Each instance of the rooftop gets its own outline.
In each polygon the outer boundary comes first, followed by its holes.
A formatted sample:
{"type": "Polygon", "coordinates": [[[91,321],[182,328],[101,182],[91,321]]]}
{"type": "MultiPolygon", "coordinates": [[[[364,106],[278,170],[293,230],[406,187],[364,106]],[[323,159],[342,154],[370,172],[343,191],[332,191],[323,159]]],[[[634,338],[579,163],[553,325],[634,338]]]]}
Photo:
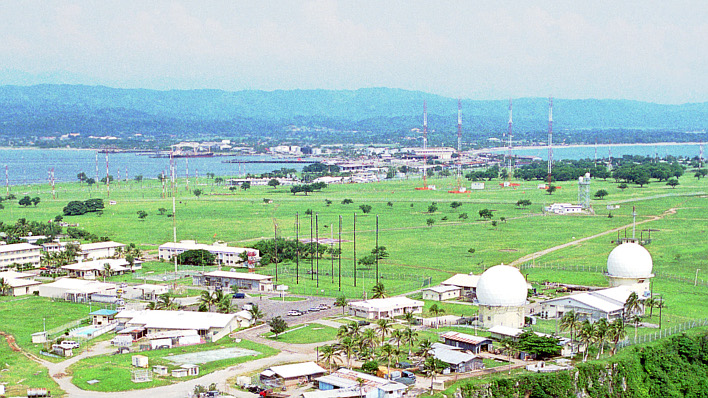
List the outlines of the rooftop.
{"type": "Polygon", "coordinates": [[[440,283],[443,285],[450,285],[467,288],[476,288],[480,277],[480,275],[466,274],[457,274],[440,283]]]}
{"type": "Polygon", "coordinates": [[[125,244],[120,243],[111,241],[105,242],[99,242],[79,245],[82,252],[87,251],[104,249],[121,247],[125,247],[125,244]]]}
{"type": "Polygon", "coordinates": [[[406,297],[389,297],[391,298],[372,299],[363,301],[359,301],[350,303],[350,307],[356,307],[363,308],[368,310],[385,311],[391,310],[397,308],[420,307],[424,305],[424,301],[413,300],[406,297]]]}
{"type": "Polygon", "coordinates": [[[458,332],[450,331],[440,335],[444,339],[448,339],[454,341],[465,342],[463,343],[479,344],[485,342],[491,342],[490,338],[479,336],[475,336],[458,332]]]}
{"type": "Polygon", "coordinates": [[[225,327],[235,318],[235,314],[224,314],[209,312],[176,311],[156,310],[142,310],[138,311],[130,310],[123,310],[115,316],[118,318],[127,318],[131,319],[126,322],[126,326],[141,326],[146,328],[161,329],[184,329],[207,330],[211,328],[221,328],[225,327]]]}
{"type": "Polygon", "coordinates": [[[302,363],[298,363],[278,366],[273,366],[267,369],[274,373],[274,374],[286,379],[305,376],[309,376],[317,374],[322,374],[326,373],[326,370],[322,368],[314,362],[306,362],[302,363]]]}
{"type": "Polygon", "coordinates": [[[129,269],[124,266],[129,265],[128,260],[122,259],[102,259],[98,260],[86,261],[67,265],[60,267],[63,269],[75,271],[103,271],[106,263],[110,265],[112,271],[124,271],[129,269]]]}
{"type": "Polygon", "coordinates": [[[458,286],[447,286],[441,285],[439,286],[429,287],[421,290],[427,290],[432,291],[438,293],[442,293],[459,290],[461,288],[458,286]]]}
{"type": "Polygon", "coordinates": [[[501,335],[513,337],[517,337],[523,333],[524,331],[521,329],[510,327],[498,325],[493,327],[489,329],[489,332],[501,335]]]}
{"type": "Polygon", "coordinates": [[[267,275],[263,275],[252,273],[246,273],[226,271],[214,271],[210,272],[204,273],[204,276],[216,277],[225,278],[239,279],[254,280],[261,280],[263,281],[270,280],[274,277],[267,275]]]}
{"type": "Polygon", "coordinates": [[[0,253],[1,253],[24,250],[41,250],[41,246],[34,245],[27,243],[16,243],[18,244],[0,245],[0,253]]]}
{"type": "Polygon", "coordinates": [[[114,315],[118,313],[118,311],[106,309],[99,309],[101,310],[94,311],[89,314],[89,315],[106,316],[110,316],[114,315]]]}

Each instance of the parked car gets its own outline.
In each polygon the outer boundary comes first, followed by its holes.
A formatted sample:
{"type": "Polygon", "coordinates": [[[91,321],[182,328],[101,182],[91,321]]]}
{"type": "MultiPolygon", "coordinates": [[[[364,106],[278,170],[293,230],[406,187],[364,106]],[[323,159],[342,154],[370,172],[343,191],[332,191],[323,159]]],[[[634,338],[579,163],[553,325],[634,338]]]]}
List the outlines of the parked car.
{"type": "Polygon", "coordinates": [[[303,315],[302,312],[296,310],[292,310],[287,313],[287,316],[299,316],[303,315]]]}
{"type": "Polygon", "coordinates": [[[358,320],[358,325],[361,326],[365,326],[370,325],[370,322],[364,320],[360,320],[359,322],[358,320]]]}
{"type": "Polygon", "coordinates": [[[69,340],[64,340],[58,344],[61,348],[66,349],[74,349],[79,348],[80,344],[75,341],[69,340]]]}
{"type": "Polygon", "coordinates": [[[235,299],[244,299],[246,297],[244,293],[236,292],[238,293],[235,293],[231,296],[235,299]]]}
{"type": "Polygon", "coordinates": [[[314,307],[307,310],[310,312],[316,312],[320,311],[320,308],[316,307],[314,307]]]}

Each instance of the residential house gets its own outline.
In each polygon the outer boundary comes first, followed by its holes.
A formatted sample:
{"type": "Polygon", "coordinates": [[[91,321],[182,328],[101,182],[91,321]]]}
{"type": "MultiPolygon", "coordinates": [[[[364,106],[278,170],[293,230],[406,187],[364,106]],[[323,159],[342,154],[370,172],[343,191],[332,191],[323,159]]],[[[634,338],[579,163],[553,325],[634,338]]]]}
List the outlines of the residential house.
{"type": "Polygon", "coordinates": [[[175,311],[158,310],[125,310],[117,313],[116,318],[119,323],[119,328],[141,327],[146,329],[148,334],[180,330],[196,330],[198,335],[205,341],[216,341],[242,326],[235,314],[224,314],[209,312],[175,311]]]}
{"type": "Polygon", "coordinates": [[[270,387],[275,387],[279,388],[284,387],[288,389],[295,386],[311,382],[314,379],[323,376],[327,371],[314,362],[306,362],[277,366],[273,366],[260,373],[260,381],[264,384],[270,387]]]}
{"type": "Polygon", "coordinates": [[[0,279],[3,279],[9,287],[7,294],[14,296],[19,296],[29,294],[33,291],[33,287],[41,284],[41,282],[35,281],[33,274],[18,272],[10,270],[0,272],[0,279]]]}
{"type": "Polygon", "coordinates": [[[110,272],[105,276],[120,275],[130,271],[128,261],[124,259],[114,259],[106,258],[101,260],[84,261],[72,264],[61,266],[61,269],[67,271],[70,277],[92,280],[103,277],[106,272],[106,263],[110,268],[110,272]]]}
{"type": "Polygon", "coordinates": [[[461,289],[460,296],[467,296],[476,293],[476,289],[481,275],[467,274],[456,274],[441,283],[442,286],[449,286],[456,287],[461,289]]]}
{"type": "Polygon", "coordinates": [[[442,285],[430,287],[422,289],[422,300],[428,300],[441,301],[454,299],[460,297],[461,293],[461,288],[456,286],[442,285]]]}
{"type": "Polygon", "coordinates": [[[53,282],[36,286],[32,289],[39,292],[39,296],[62,299],[75,302],[86,302],[90,301],[92,295],[97,294],[116,297],[116,285],[102,282],[69,278],[60,278],[53,282]]]}
{"type": "Polygon", "coordinates": [[[461,373],[485,368],[482,358],[476,355],[468,353],[444,344],[436,343],[433,348],[433,357],[445,363],[452,372],[461,373]]]}
{"type": "Polygon", "coordinates": [[[110,241],[105,242],[100,242],[80,245],[80,251],[77,255],[77,259],[91,260],[114,257],[118,248],[123,248],[127,245],[121,243],[110,241]]]}

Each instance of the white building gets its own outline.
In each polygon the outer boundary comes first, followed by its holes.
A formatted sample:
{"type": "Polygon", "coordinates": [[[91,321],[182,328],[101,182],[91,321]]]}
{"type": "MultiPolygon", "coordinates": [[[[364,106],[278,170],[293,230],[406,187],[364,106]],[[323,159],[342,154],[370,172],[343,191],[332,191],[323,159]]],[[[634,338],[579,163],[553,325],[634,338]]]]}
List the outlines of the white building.
{"type": "Polygon", "coordinates": [[[243,289],[258,291],[273,291],[273,277],[268,275],[262,275],[254,273],[223,271],[213,271],[192,277],[195,285],[204,286],[215,287],[219,289],[229,289],[233,286],[243,289]]]}
{"type": "Polygon", "coordinates": [[[478,283],[479,283],[480,275],[475,275],[471,273],[469,274],[458,274],[454,275],[441,283],[441,285],[446,286],[452,286],[457,287],[461,289],[461,295],[465,295],[474,294],[476,291],[478,283]]]}
{"type": "Polygon", "coordinates": [[[553,319],[557,318],[560,319],[566,312],[573,311],[579,315],[582,320],[587,319],[593,322],[603,318],[611,320],[622,317],[624,313],[624,305],[632,290],[627,286],[619,286],[611,288],[569,295],[547,300],[542,302],[541,315],[546,318],[553,319]]]}
{"type": "MultiPolygon", "coordinates": [[[[357,372],[346,368],[341,368],[329,375],[323,376],[316,379],[320,390],[329,390],[350,391],[356,394],[354,396],[366,398],[401,398],[408,387],[401,383],[371,375],[366,373],[357,372]],[[364,394],[359,394],[360,390],[364,394]]],[[[350,395],[341,395],[337,394],[341,397],[350,395]]]]}
{"type": "Polygon", "coordinates": [[[27,243],[17,243],[19,244],[0,245],[0,269],[5,269],[14,264],[30,264],[35,267],[39,266],[40,262],[40,257],[41,247],[27,243]]]}
{"type": "Polygon", "coordinates": [[[62,299],[79,302],[89,301],[92,294],[99,294],[111,296],[116,296],[116,285],[102,282],[67,278],[60,278],[54,282],[36,286],[33,290],[39,291],[39,296],[62,299]]]}
{"type": "Polygon", "coordinates": [[[32,274],[17,272],[11,270],[9,271],[0,272],[0,277],[10,288],[8,293],[13,296],[19,296],[28,294],[33,291],[33,287],[41,284],[42,283],[34,280],[34,275],[32,274]]]}
{"type": "Polygon", "coordinates": [[[569,203],[555,203],[550,206],[544,208],[546,212],[550,212],[550,213],[562,215],[569,214],[578,214],[582,213],[582,206],[578,205],[574,205],[569,203]]]}
{"type": "Polygon", "coordinates": [[[438,286],[430,287],[422,289],[422,300],[430,300],[441,301],[454,299],[460,297],[461,293],[461,288],[456,286],[451,286],[442,285],[438,286]]]}
{"type": "Polygon", "coordinates": [[[101,242],[80,245],[80,252],[77,257],[89,260],[112,257],[116,255],[116,249],[125,247],[125,244],[120,243],[111,241],[101,242]]]}
{"type": "Polygon", "coordinates": [[[61,269],[68,271],[70,277],[81,278],[91,280],[99,278],[106,272],[105,265],[108,264],[110,268],[110,274],[105,276],[125,274],[124,273],[130,271],[128,261],[124,259],[114,259],[106,258],[106,259],[87,261],[61,266],[61,269]]]}
{"type": "Polygon", "coordinates": [[[312,381],[313,379],[324,375],[327,371],[314,362],[303,362],[277,366],[273,366],[266,369],[261,373],[259,378],[261,382],[270,387],[285,387],[289,389],[300,384],[304,384],[312,381]]]}
{"type": "Polygon", "coordinates": [[[200,244],[193,240],[183,240],[177,243],[168,242],[160,246],[158,253],[160,259],[169,260],[174,256],[189,250],[205,250],[215,255],[217,264],[228,266],[239,266],[252,268],[260,259],[259,251],[252,248],[229,247],[226,243],[220,242],[216,242],[212,245],[200,244]],[[241,257],[241,253],[247,253],[247,261],[243,261],[241,257]]]}
{"type": "Polygon", "coordinates": [[[637,243],[627,242],[619,245],[612,250],[607,259],[607,276],[611,287],[621,286],[625,286],[636,293],[641,298],[647,298],[651,296],[650,285],[650,280],[654,275],[652,273],[653,265],[653,261],[651,256],[647,249],[637,243]]]}
{"type": "Polygon", "coordinates": [[[522,327],[524,323],[524,313],[528,290],[527,282],[517,268],[501,264],[490,268],[483,273],[479,280],[476,291],[479,307],[479,321],[487,328],[497,326],[522,327]]]}
{"type": "Polygon", "coordinates": [[[449,147],[429,147],[425,149],[418,147],[412,148],[407,148],[403,150],[406,151],[411,152],[418,156],[425,156],[430,159],[432,158],[436,158],[440,160],[448,160],[452,159],[452,154],[456,153],[456,149],[449,147]]]}
{"type": "Polygon", "coordinates": [[[349,304],[349,314],[368,319],[376,319],[391,318],[409,313],[419,314],[423,311],[424,302],[410,299],[406,297],[389,297],[391,298],[372,299],[363,301],[353,302],[349,304]]]}
{"type": "Polygon", "coordinates": [[[235,314],[224,314],[209,312],[175,311],[153,310],[143,310],[139,311],[123,310],[115,316],[120,326],[127,328],[145,328],[148,335],[178,330],[196,330],[199,336],[206,341],[216,341],[242,326],[235,314]]]}

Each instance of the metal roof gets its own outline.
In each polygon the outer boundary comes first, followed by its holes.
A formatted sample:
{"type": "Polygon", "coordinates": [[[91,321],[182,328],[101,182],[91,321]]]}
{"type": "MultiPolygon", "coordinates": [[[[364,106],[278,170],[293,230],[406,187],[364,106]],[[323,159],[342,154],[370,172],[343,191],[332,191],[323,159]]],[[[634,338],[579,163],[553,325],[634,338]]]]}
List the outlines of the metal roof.
{"type": "Polygon", "coordinates": [[[317,374],[322,374],[326,373],[326,370],[322,368],[314,362],[305,362],[303,363],[290,364],[288,365],[274,366],[267,369],[270,370],[279,376],[285,379],[293,378],[297,377],[310,376],[317,374]]]}
{"type": "Polygon", "coordinates": [[[475,336],[453,331],[449,331],[441,335],[442,338],[466,343],[475,344],[479,344],[487,342],[491,343],[492,342],[490,338],[479,336],[475,336]]]}

